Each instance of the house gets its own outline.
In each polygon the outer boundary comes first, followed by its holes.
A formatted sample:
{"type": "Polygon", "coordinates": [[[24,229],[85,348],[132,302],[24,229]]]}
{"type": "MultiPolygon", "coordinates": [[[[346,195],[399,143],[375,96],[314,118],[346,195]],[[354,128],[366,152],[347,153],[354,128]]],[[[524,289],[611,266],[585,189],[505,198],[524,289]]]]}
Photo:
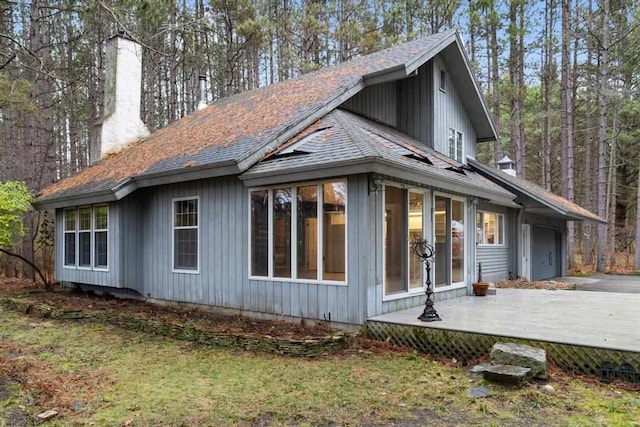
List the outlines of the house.
{"type": "Polygon", "coordinates": [[[133,41],[115,36],[108,44],[106,112],[96,130],[96,163],[74,176],[51,185],[37,197],[36,207],[56,211],[56,275],[64,284],[161,300],[200,304],[266,315],[323,319],[345,324],[362,324],[367,317],[424,304],[424,268],[410,250],[410,241],[420,235],[434,244],[433,278],[437,300],[467,295],[481,262],[485,281],[516,276],[546,278],[564,274],[566,220],[601,220],[595,215],[532,184],[475,162],[476,143],[498,138],[457,32],[449,31],[416,40],[284,82],[221,99],[150,135],[138,117],[140,94],[140,47],[133,41]]]}

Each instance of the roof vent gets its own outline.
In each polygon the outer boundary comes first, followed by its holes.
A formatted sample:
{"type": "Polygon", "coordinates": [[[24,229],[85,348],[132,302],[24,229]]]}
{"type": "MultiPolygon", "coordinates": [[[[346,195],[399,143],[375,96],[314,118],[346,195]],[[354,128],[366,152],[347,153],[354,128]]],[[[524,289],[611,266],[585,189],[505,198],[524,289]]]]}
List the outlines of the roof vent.
{"type": "Polygon", "coordinates": [[[515,163],[515,161],[514,161],[507,156],[509,155],[505,155],[501,160],[497,162],[498,168],[501,171],[513,176],[516,176],[515,163]]]}

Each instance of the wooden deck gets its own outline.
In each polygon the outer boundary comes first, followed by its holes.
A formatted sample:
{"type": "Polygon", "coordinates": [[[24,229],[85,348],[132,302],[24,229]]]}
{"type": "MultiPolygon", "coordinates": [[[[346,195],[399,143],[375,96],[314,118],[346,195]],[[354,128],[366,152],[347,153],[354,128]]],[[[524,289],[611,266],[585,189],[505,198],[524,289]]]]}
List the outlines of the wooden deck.
{"type": "Polygon", "coordinates": [[[421,351],[459,358],[476,358],[487,354],[495,341],[514,341],[545,347],[551,360],[567,370],[600,375],[603,365],[608,362],[616,369],[633,366],[640,379],[640,294],[566,291],[498,289],[497,294],[484,297],[467,297],[435,303],[442,322],[424,323],[416,319],[422,311],[422,307],[377,316],[367,320],[367,333],[375,339],[389,339],[395,343],[412,346],[421,351]]]}

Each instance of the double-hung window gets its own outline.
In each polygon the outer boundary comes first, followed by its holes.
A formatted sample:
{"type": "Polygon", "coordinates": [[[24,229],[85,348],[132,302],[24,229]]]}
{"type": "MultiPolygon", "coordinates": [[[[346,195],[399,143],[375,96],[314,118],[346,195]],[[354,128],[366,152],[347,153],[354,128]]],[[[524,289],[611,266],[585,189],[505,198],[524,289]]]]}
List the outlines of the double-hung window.
{"type": "Polygon", "coordinates": [[[94,268],[106,269],[108,265],[107,261],[108,257],[108,210],[107,206],[99,206],[94,208],[93,212],[94,224],[93,234],[94,236],[94,268]]]}
{"type": "Polygon", "coordinates": [[[91,268],[91,227],[92,207],[84,207],[79,209],[79,227],[78,235],[79,257],[78,266],[84,268],[91,268]]]}
{"type": "Polygon", "coordinates": [[[477,243],[480,245],[504,245],[504,215],[496,213],[479,211],[476,216],[477,226],[477,243]]]}
{"type": "Polygon", "coordinates": [[[75,209],[68,209],[64,210],[64,266],[75,267],[76,265],[76,229],[77,231],[76,216],[77,210],[75,209]]]}
{"type": "Polygon", "coordinates": [[[265,189],[250,190],[250,276],[257,277],[344,282],[346,278],[346,217],[347,183],[343,180],[322,183],[274,187],[265,189]]]}
{"type": "Polygon", "coordinates": [[[174,272],[187,272],[194,273],[198,272],[199,232],[199,220],[198,216],[199,210],[199,200],[196,196],[195,198],[186,198],[174,199],[173,204],[173,268],[174,272]]]}
{"type": "Polygon", "coordinates": [[[453,128],[449,128],[448,142],[449,152],[449,157],[459,162],[463,161],[463,133],[453,128]]]}
{"type": "Polygon", "coordinates": [[[65,267],[75,267],[86,269],[106,270],[108,266],[108,226],[109,208],[105,205],[85,206],[77,208],[65,209],[63,215],[64,229],[63,258],[65,267]]]}

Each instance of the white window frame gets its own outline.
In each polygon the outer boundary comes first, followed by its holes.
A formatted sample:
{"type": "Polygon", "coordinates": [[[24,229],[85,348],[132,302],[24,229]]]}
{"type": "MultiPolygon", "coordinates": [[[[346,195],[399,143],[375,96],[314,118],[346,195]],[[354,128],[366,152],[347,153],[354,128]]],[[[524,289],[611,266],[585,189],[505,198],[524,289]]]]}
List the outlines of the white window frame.
{"type": "Polygon", "coordinates": [[[504,247],[506,243],[505,228],[505,218],[504,214],[488,211],[480,210],[476,210],[476,223],[477,221],[477,215],[482,215],[483,217],[481,222],[476,224],[476,229],[482,233],[481,236],[477,236],[478,240],[477,246],[482,247],[504,247]],[[484,238],[486,235],[486,231],[484,228],[484,214],[495,215],[496,217],[496,235],[498,232],[498,225],[501,223],[498,221],[498,217],[502,217],[500,234],[502,237],[502,243],[484,243],[484,238]]]}
{"type": "MultiPolygon", "coordinates": [[[[386,270],[386,258],[384,236],[384,230],[382,233],[382,244],[380,249],[382,253],[382,278],[383,302],[390,301],[421,295],[425,290],[426,282],[422,284],[422,287],[411,289],[409,281],[410,257],[415,256],[412,252],[410,246],[411,242],[407,242],[409,246],[408,255],[405,261],[407,271],[406,284],[406,291],[387,295],[385,290],[386,270]]],[[[427,188],[417,187],[408,188],[403,184],[392,181],[383,181],[384,186],[391,186],[407,190],[407,196],[409,192],[420,193],[423,195],[423,237],[429,242],[433,243],[433,238],[432,227],[430,224],[430,215],[432,203],[431,191],[427,188]]],[[[386,198],[384,190],[382,193],[381,211],[382,217],[382,227],[384,227],[384,222],[386,198]]],[[[407,204],[406,209],[407,215],[409,212],[409,196],[406,201],[407,204]]],[[[407,220],[407,235],[409,230],[409,225],[407,220]]],[[[423,270],[423,279],[427,279],[424,276],[425,272],[423,270]]]]}
{"type": "MultiPolygon", "coordinates": [[[[435,281],[436,267],[435,262],[433,262],[431,272],[433,279],[432,286],[434,293],[444,292],[467,287],[468,275],[467,269],[469,265],[468,239],[468,232],[469,228],[468,219],[469,215],[468,210],[469,203],[467,198],[458,196],[452,194],[441,192],[433,192],[432,199],[432,229],[435,222],[435,197],[438,196],[458,201],[463,203],[465,240],[463,249],[464,265],[463,269],[465,279],[461,282],[455,282],[445,286],[436,287],[435,281]]],[[[452,266],[449,264],[449,275],[452,276],[452,266]]]]}
{"type": "Polygon", "coordinates": [[[463,132],[453,127],[449,127],[447,137],[447,156],[456,161],[460,163],[464,163],[465,154],[464,137],[463,132]],[[460,147],[460,159],[456,158],[455,155],[451,157],[451,139],[453,136],[454,152],[456,155],[458,152],[458,144],[460,147]]]}
{"type": "Polygon", "coordinates": [[[93,235],[92,231],[93,227],[93,210],[92,206],[79,206],[77,212],[77,245],[78,245],[76,249],[77,253],[77,268],[80,270],[93,270],[93,235]],[[89,233],[89,243],[90,247],[89,252],[89,265],[80,265],[81,250],[80,245],[80,233],[89,233]],[[89,209],[89,213],[90,219],[89,229],[80,230],[80,211],[84,209],[89,209]]]}
{"type": "Polygon", "coordinates": [[[172,225],[171,230],[171,259],[172,273],[183,274],[200,274],[201,256],[201,234],[200,230],[201,218],[200,212],[202,211],[201,206],[200,198],[199,194],[194,196],[190,196],[174,198],[172,199],[171,220],[172,225]],[[197,241],[196,269],[192,269],[176,268],[175,263],[175,229],[196,229],[197,241]],[[197,226],[175,226],[176,201],[197,200],[197,226]]]}
{"type": "Polygon", "coordinates": [[[109,220],[110,216],[109,205],[103,204],[101,205],[96,205],[92,207],[92,250],[91,248],[92,256],[92,266],[93,270],[98,271],[108,271],[109,263],[109,237],[110,233],[109,228],[109,220]],[[107,244],[107,266],[96,266],[95,241],[95,232],[106,232],[107,244]],[[96,208],[100,208],[105,206],[107,209],[107,227],[104,229],[97,229],[95,222],[96,208]]]}
{"type": "Polygon", "coordinates": [[[248,260],[247,267],[250,280],[332,285],[341,286],[347,286],[348,282],[349,259],[348,246],[349,214],[349,185],[347,177],[338,177],[333,179],[317,181],[287,183],[276,185],[249,188],[247,195],[249,208],[247,218],[249,231],[248,236],[248,260]],[[323,230],[324,224],[323,214],[324,196],[323,185],[340,181],[344,182],[347,190],[345,205],[345,281],[327,280],[323,278],[324,270],[323,260],[324,248],[323,230]],[[297,251],[295,245],[297,241],[297,188],[303,186],[312,186],[317,185],[317,249],[318,253],[317,260],[317,279],[311,279],[297,278],[297,251]],[[273,245],[274,232],[273,203],[273,189],[291,188],[292,199],[291,214],[291,278],[274,276],[274,269],[273,258],[274,254],[273,245]],[[258,276],[252,275],[252,238],[253,232],[251,212],[251,192],[268,190],[268,276],[258,276]]]}
{"type": "Polygon", "coordinates": [[[76,250],[74,264],[70,265],[66,264],[66,239],[64,239],[62,244],[63,268],[88,271],[108,272],[110,263],[109,248],[109,239],[110,229],[109,225],[111,216],[110,204],[99,204],[97,205],[86,205],[63,209],[63,233],[65,237],[68,234],[74,234],[75,246],[76,250]],[[90,209],[90,228],[81,232],[90,234],[90,264],[87,266],[79,266],[80,254],[80,216],[80,209],[86,209],[90,209]],[[107,231],[107,267],[97,267],[94,265],[95,261],[95,231],[107,231]],[[107,228],[95,230],[95,207],[107,207],[107,228]],[[66,230],[66,223],[65,212],[70,211],[75,212],[75,230],[71,231],[66,230]]]}
{"type": "Polygon", "coordinates": [[[63,253],[62,258],[63,268],[72,269],[77,269],[78,263],[78,209],[74,207],[75,208],[65,208],[62,215],[63,219],[63,234],[62,251],[63,253]],[[74,237],[75,253],[73,264],[66,264],[66,235],[71,233],[74,237]],[[74,213],[74,230],[66,230],[66,212],[73,211],[74,213]]]}
{"type": "Polygon", "coordinates": [[[439,90],[444,93],[446,93],[447,73],[442,67],[440,70],[440,79],[439,90]]]}

